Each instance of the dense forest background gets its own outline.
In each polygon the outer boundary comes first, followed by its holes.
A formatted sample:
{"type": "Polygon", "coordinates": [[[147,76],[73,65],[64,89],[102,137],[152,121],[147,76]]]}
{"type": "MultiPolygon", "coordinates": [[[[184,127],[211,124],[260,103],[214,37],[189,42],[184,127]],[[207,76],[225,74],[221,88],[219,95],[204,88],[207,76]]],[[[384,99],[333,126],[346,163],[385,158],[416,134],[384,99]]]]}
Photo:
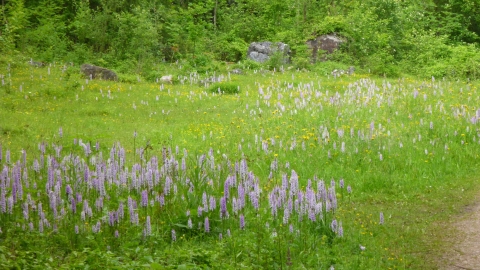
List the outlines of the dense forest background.
{"type": "Polygon", "coordinates": [[[291,45],[294,65],[299,68],[313,69],[309,59],[310,54],[304,42],[319,35],[335,32],[349,41],[328,60],[353,66],[376,74],[394,76],[404,73],[421,76],[476,78],[480,76],[480,3],[476,0],[367,0],[363,1],[341,0],[106,0],[1,0],[0,51],[4,57],[22,55],[40,61],[66,61],[80,64],[88,62],[112,68],[120,72],[139,74],[147,78],[158,76],[164,63],[182,62],[185,69],[191,68],[201,71],[216,69],[224,62],[236,62],[245,60],[249,43],[255,41],[280,41],[291,45]]]}

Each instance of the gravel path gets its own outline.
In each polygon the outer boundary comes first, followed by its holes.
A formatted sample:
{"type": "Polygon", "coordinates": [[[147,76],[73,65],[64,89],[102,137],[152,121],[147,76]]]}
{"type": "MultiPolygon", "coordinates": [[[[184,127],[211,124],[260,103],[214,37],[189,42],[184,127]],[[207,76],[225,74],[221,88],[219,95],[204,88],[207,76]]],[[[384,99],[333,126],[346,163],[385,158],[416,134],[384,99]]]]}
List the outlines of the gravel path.
{"type": "Polygon", "coordinates": [[[453,224],[457,229],[458,235],[455,236],[455,239],[449,239],[452,245],[452,249],[444,256],[444,265],[439,267],[440,269],[449,270],[480,270],[480,203],[466,207],[464,214],[457,219],[459,220],[453,224]]]}

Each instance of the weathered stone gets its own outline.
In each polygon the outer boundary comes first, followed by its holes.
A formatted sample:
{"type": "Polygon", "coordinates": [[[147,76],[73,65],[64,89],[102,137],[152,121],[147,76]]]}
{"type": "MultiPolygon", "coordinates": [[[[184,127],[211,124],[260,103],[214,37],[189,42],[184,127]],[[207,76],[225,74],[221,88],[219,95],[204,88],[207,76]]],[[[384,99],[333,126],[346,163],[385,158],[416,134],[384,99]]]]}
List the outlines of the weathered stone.
{"type": "Polygon", "coordinates": [[[240,69],[234,69],[230,72],[233,74],[235,74],[239,75],[243,74],[243,71],[240,69]]]}
{"type": "Polygon", "coordinates": [[[162,76],[160,79],[160,81],[164,83],[168,83],[172,84],[173,82],[173,75],[165,75],[167,76],[162,76]]]}
{"type": "Polygon", "coordinates": [[[335,78],[339,77],[345,74],[352,75],[353,75],[355,71],[355,67],[354,66],[350,66],[348,70],[346,71],[342,69],[338,70],[338,69],[333,70],[331,73],[331,75],[335,78]]]}
{"type": "Polygon", "coordinates": [[[119,80],[117,75],[114,71],[101,67],[93,65],[87,64],[83,64],[81,67],[81,71],[84,75],[85,76],[91,79],[95,79],[110,80],[115,81],[119,80]]]}
{"type": "Polygon", "coordinates": [[[28,62],[31,66],[38,67],[44,67],[46,64],[43,62],[33,61],[33,59],[32,59],[29,61],[28,62]]]}
{"type": "Polygon", "coordinates": [[[290,48],[287,44],[279,42],[274,43],[267,41],[264,42],[255,42],[251,43],[248,49],[247,54],[247,58],[254,60],[254,61],[262,63],[267,61],[273,54],[277,52],[281,52],[283,56],[283,63],[290,63],[290,48]]]}
{"type": "Polygon", "coordinates": [[[306,43],[308,47],[312,50],[312,61],[314,64],[317,60],[322,61],[327,61],[327,55],[332,53],[339,48],[341,44],[345,42],[343,38],[335,34],[328,34],[326,35],[321,35],[314,39],[308,40],[306,43]],[[318,51],[320,50],[324,51],[323,56],[318,60],[318,51]]]}
{"type": "Polygon", "coordinates": [[[347,72],[349,76],[350,75],[353,75],[355,71],[355,67],[354,66],[350,66],[347,72]]]}

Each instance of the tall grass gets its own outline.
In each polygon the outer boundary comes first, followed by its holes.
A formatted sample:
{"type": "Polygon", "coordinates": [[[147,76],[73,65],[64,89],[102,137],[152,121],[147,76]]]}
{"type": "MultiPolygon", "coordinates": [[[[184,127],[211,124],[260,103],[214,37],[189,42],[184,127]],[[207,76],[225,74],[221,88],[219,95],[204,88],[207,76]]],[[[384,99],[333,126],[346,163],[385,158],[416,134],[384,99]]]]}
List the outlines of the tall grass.
{"type": "Polygon", "coordinates": [[[89,81],[78,76],[75,67],[55,65],[42,69],[21,66],[13,68],[2,67],[0,73],[7,82],[1,86],[0,131],[1,156],[0,193],[0,247],[5,257],[2,267],[45,265],[51,268],[115,267],[136,268],[218,267],[237,268],[404,269],[435,268],[429,250],[442,251],[441,235],[435,233],[436,224],[458,212],[459,207],[470,200],[476,191],[480,141],[480,105],[477,84],[439,80],[417,81],[408,78],[395,81],[358,76],[332,78],[301,72],[251,72],[246,75],[225,75],[229,83],[240,86],[241,92],[222,96],[197,85],[203,74],[180,75],[175,86],[140,82],[135,84],[89,81]]]}

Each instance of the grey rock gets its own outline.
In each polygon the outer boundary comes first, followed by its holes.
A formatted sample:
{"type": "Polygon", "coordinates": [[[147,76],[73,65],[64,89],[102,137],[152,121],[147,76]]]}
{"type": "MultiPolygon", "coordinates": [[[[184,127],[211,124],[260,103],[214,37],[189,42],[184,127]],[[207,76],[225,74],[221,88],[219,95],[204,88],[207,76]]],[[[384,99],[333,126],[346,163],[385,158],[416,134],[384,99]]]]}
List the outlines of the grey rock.
{"type": "Polygon", "coordinates": [[[239,75],[243,74],[243,71],[240,69],[234,69],[230,72],[233,74],[235,74],[239,75]]]}
{"type": "Polygon", "coordinates": [[[263,63],[267,61],[270,57],[272,55],[276,52],[280,52],[284,55],[283,63],[290,63],[290,48],[287,44],[279,42],[274,43],[267,41],[264,42],[255,42],[251,43],[248,49],[247,54],[247,58],[251,59],[257,62],[263,63]]]}
{"type": "Polygon", "coordinates": [[[29,61],[28,62],[31,66],[38,67],[43,67],[47,65],[43,62],[33,61],[32,59],[29,61]]]}
{"type": "Polygon", "coordinates": [[[162,76],[160,79],[161,82],[164,83],[162,82],[173,84],[173,75],[164,75],[166,76],[162,76]]]}
{"type": "Polygon", "coordinates": [[[85,64],[81,65],[81,71],[83,75],[91,79],[98,79],[115,81],[119,80],[117,75],[114,71],[101,67],[93,65],[88,64],[85,64]]]}
{"type": "Polygon", "coordinates": [[[353,75],[355,71],[355,67],[354,66],[350,66],[348,70],[338,69],[334,69],[331,73],[332,77],[333,75],[335,79],[336,78],[346,74],[351,75],[353,75]]]}
{"type": "Polygon", "coordinates": [[[344,74],[345,74],[345,71],[341,69],[340,70],[336,69],[332,71],[331,74],[333,76],[335,77],[333,78],[339,77],[344,74]]]}
{"type": "Polygon", "coordinates": [[[347,72],[349,76],[350,75],[353,75],[355,71],[355,67],[354,66],[350,66],[347,72]]]}

